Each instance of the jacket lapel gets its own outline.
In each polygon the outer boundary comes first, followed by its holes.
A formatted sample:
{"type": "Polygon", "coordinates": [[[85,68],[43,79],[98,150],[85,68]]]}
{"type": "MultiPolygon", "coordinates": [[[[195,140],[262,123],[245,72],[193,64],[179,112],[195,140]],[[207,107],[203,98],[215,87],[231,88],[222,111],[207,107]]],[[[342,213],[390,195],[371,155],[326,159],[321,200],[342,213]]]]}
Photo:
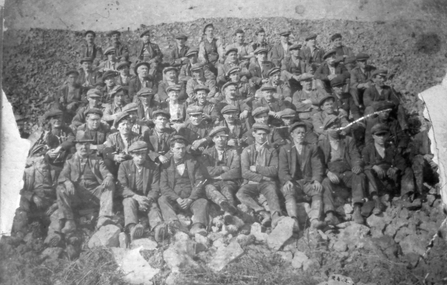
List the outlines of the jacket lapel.
{"type": "Polygon", "coordinates": [[[290,156],[289,165],[290,173],[292,177],[293,177],[296,171],[296,167],[297,163],[296,158],[296,151],[297,151],[293,143],[292,142],[291,146],[288,151],[290,156]]]}
{"type": "Polygon", "coordinates": [[[155,130],[154,128],[152,135],[149,136],[149,139],[154,149],[154,151],[158,151],[158,134],[155,130]]]}
{"type": "Polygon", "coordinates": [[[148,187],[149,171],[150,171],[149,166],[147,161],[144,165],[143,174],[143,192],[146,196],[148,192],[148,187]]]}
{"type": "Polygon", "coordinates": [[[303,147],[303,153],[302,158],[303,156],[303,161],[300,162],[301,166],[301,170],[303,171],[304,174],[304,170],[306,167],[306,165],[308,161],[308,157],[310,152],[309,150],[309,146],[306,144],[304,144],[303,147]]]}
{"type": "Polygon", "coordinates": [[[185,164],[187,168],[189,178],[191,183],[191,186],[193,189],[196,182],[195,180],[194,173],[195,163],[190,159],[186,159],[185,162],[185,164]]]}
{"type": "Polygon", "coordinates": [[[171,189],[174,189],[175,187],[175,165],[174,158],[171,158],[171,162],[169,167],[167,168],[168,178],[168,179],[171,189]]]}

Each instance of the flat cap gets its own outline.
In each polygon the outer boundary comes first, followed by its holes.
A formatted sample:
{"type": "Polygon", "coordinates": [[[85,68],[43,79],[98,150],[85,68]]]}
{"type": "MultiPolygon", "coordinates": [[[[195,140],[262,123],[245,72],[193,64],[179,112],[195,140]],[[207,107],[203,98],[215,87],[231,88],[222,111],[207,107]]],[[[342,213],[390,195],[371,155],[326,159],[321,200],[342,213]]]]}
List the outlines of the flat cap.
{"type": "Polygon", "coordinates": [[[116,30],[112,30],[111,32],[110,30],[107,34],[108,37],[110,37],[115,34],[121,35],[121,32],[120,32],[116,30]]]}
{"type": "Polygon", "coordinates": [[[140,39],[141,38],[146,35],[149,35],[150,37],[150,30],[145,30],[147,31],[143,31],[140,35],[140,39]]]}
{"type": "Polygon", "coordinates": [[[67,76],[72,75],[70,74],[74,74],[78,76],[79,76],[79,72],[76,70],[69,70],[64,74],[67,76]]]}
{"type": "Polygon", "coordinates": [[[337,76],[330,81],[331,88],[332,87],[341,87],[345,85],[345,81],[343,77],[339,75],[340,76],[337,76]]]}
{"type": "Polygon", "coordinates": [[[336,54],[336,50],[332,49],[334,50],[331,50],[327,52],[323,55],[323,59],[325,59],[331,56],[336,54]]]}
{"type": "Polygon", "coordinates": [[[210,92],[210,90],[207,86],[203,85],[196,85],[194,88],[194,92],[196,92],[202,90],[203,90],[208,93],[210,92]]]}
{"type": "Polygon", "coordinates": [[[105,80],[112,77],[113,78],[117,76],[119,74],[115,71],[111,70],[107,70],[102,76],[102,81],[106,81],[105,80]]]}
{"type": "Polygon", "coordinates": [[[255,55],[261,53],[268,53],[268,52],[267,48],[263,47],[258,47],[254,52],[255,55]]]}
{"type": "Polygon", "coordinates": [[[287,108],[281,111],[280,112],[280,117],[283,118],[294,118],[296,115],[296,111],[290,108],[287,108]]]}
{"type": "Polygon", "coordinates": [[[135,153],[139,152],[146,151],[148,150],[148,146],[146,142],[144,141],[139,141],[141,140],[137,141],[136,141],[131,144],[128,150],[129,153],[135,153]]]}
{"type": "Polygon", "coordinates": [[[244,32],[242,29],[238,28],[235,32],[234,35],[241,33],[245,33],[244,32]]]}
{"type": "Polygon", "coordinates": [[[312,33],[310,34],[305,37],[305,41],[311,40],[312,39],[316,39],[317,35],[318,34],[312,33]]]}
{"type": "Polygon", "coordinates": [[[276,92],[277,90],[277,88],[273,86],[269,85],[265,85],[261,87],[261,91],[269,91],[276,92]]]}
{"type": "Polygon", "coordinates": [[[379,101],[374,104],[374,107],[375,111],[381,111],[389,109],[393,109],[395,106],[395,104],[393,102],[389,101],[379,101]]]}
{"type": "Polygon", "coordinates": [[[221,90],[225,90],[227,87],[232,86],[237,86],[237,83],[230,81],[226,83],[222,86],[221,90]]]}
{"type": "Polygon", "coordinates": [[[152,114],[152,118],[154,118],[155,120],[156,117],[161,115],[162,116],[167,117],[165,118],[170,119],[171,116],[169,112],[165,111],[166,110],[158,109],[160,110],[155,110],[152,114]]]}
{"type": "Polygon", "coordinates": [[[188,38],[188,36],[184,34],[180,34],[182,33],[175,35],[175,39],[183,39],[187,40],[188,38]]]}
{"type": "Polygon", "coordinates": [[[259,123],[254,123],[252,127],[252,131],[261,130],[263,130],[267,132],[268,133],[270,133],[270,127],[268,125],[259,123]]]}
{"type": "Polygon", "coordinates": [[[205,33],[205,30],[209,27],[215,28],[213,27],[215,26],[211,23],[209,23],[205,25],[203,29],[203,33],[205,33]]]}
{"type": "Polygon", "coordinates": [[[139,63],[135,65],[134,70],[134,71],[136,75],[138,74],[137,71],[140,66],[146,66],[149,71],[150,67],[150,64],[147,62],[139,62],[139,63]]]}
{"type": "Polygon", "coordinates": [[[303,81],[312,80],[314,77],[314,75],[307,73],[305,73],[300,76],[300,80],[298,81],[303,81]]]}
{"type": "Polygon", "coordinates": [[[188,144],[188,142],[184,136],[178,135],[173,135],[169,140],[170,143],[175,141],[180,142],[184,142],[182,143],[188,144]]]}
{"type": "Polygon", "coordinates": [[[260,33],[265,33],[265,29],[262,27],[258,27],[260,28],[257,28],[255,33],[256,35],[260,33]]]}
{"type": "Polygon", "coordinates": [[[166,92],[168,93],[172,91],[181,91],[181,86],[179,85],[173,85],[171,86],[170,86],[166,88],[166,92]]]}
{"type": "Polygon", "coordinates": [[[227,71],[226,76],[228,77],[230,75],[241,71],[242,70],[238,67],[236,66],[231,68],[227,71]]]}
{"type": "Polygon", "coordinates": [[[174,71],[176,72],[178,71],[176,67],[172,66],[167,66],[169,67],[165,67],[163,70],[164,75],[165,74],[170,71],[174,71]]]}
{"type": "Polygon", "coordinates": [[[203,114],[203,107],[199,106],[192,105],[188,106],[188,107],[186,111],[188,115],[192,116],[196,115],[200,115],[203,114]]]}
{"type": "Polygon", "coordinates": [[[229,132],[229,129],[227,127],[223,126],[217,126],[213,128],[209,134],[209,137],[213,137],[219,134],[222,135],[228,136],[229,132]],[[224,134],[221,134],[222,133],[224,134]]]}
{"type": "Polygon", "coordinates": [[[185,55],[185,57],[187,57],[194,56],[198,54],[198,49],[194,48],[190,48],[185,55]]]}
{"type": "Polygon", "coordinates": [[[225,106],[221,109],[221,114],[231,113],[235,112],[239,113],[239,109],[236,106],[229,104],[225,106]]]}
{"type": "Polygon", "coordinates": [[[277,67],[275,67],[271,68],[268,72],[268,75],[269,77],[277,73],[280,73],[281,71],[281,69],[277,67]]]}
{"type": "Polygon", "coordinates": [[[290,49],[288,50],[297,50],[301,49],[302,45],[300,43],[296,43],[294,44],[288,48],[290,49]]]}
{"type": "Polygon", "coordinates": [[[45,111],[44,118],[46,120],[52,118],[52,117],[61,116],[63,115],[63,112],[61,110],[57,109],[51,109],[46,112],[45,111]]]}
{"type": "Polygon", "coordinates": [[[320,100],[318,105],[321,107],[326,101],[331,99],[335,101],[335,97],[331,96],[333,95],[328,95],[326,96],[325,96],[320,100]]]}
{"type": "Polygon", "coordinates": [[[82,63],[87,62],[93,63],[93,59],[89,57],[85,57],[80,60],[80,64],[84,64],[82,63]]]}
{"type": "Polygon", "coordinates": [[[138,97],[144,96],[155,95],[156,93],[152,88],[144,87],[143,88],[139,90],[136,94],[138,97]]]}
{"type": "Polygon", "coordinates": [[[120,122],[121,121],[128,118],[131,115],[127,112],[121,111],[123,112],[118,113],[113,123],[113,125],[116,129],[117,128],[120,122]]]}
{"type": "Polygon", "coordinates": [[[300,127],[304,127],[307,131],[307,124],[305,122],[301,121],[297,122],[296,122],[292,124],[289,128],[289,132],[291,133],[295,128],[300,127]]]}
{"type": "Polygon", "coordinates": [[[340,33],[336,33],[332,35],[330,39],[330,41],[333,41],[338,38],[342,38],[342,35],[340,33]]]}
{"type": "Polygon", "coordinates": [[[191,67],[190,71],[193,72],[197,71],[201,71],[203,68],[203,64],[201,63],[194,63],[196,64],[192,64],[191,67]]]}
{"type": "Polygon", "coordinates": [[[359,61],[363,61],[369,59],[370,57],[368,54],[364,53],[359,53],[356,57],[357,60],[359,61]]]}
{"type": "Polygon", "coordinates": [[[113,47],[107,47],[104,52],[104,55],[113,54],[115,53],[115,48],[113,47]]]}
{"type": "Polygon", "coordinates": [[[87,34],[91,34],[95,37],[96,37],[96,33],[95,32],[91,30],[86,30],[88,31],[84,32],[84,36],[89,35],[87,34]]]}
{"type": "Polygon", "coordinates": [[[357,57],[355,56],[351,56],[347,57],[344,61],[345,64],[355,63],[357,61],[357,57]]]}
{"type": "Polygon", "coordinates": [[[103,115],[103,114],[102,110],[101,110],[97,108],[88,108],[90,109],[86,110],[84,114],[86,115],[84,116],[88,116],[90,114],[95,114],[100,116],[101,118],[103,115]]]}
{"type": "Polygon", "coordinates": [[[116,91],[111,95],[111,99],[112,98],[117,95],[119,94],[121,95],[125,94],[123,92],[124,90],[122,86],[120,85],[116,85],[113,89],[116,91]]]}
{"type": "Polygon", "coordinates": [[[120,70],[126,67],[130,67],[130,66],[129,62],[125,61],[121,61],[117,64],[116,69],[119,70],[120,70]]]}
{"type": "Polygon", "coordinates": [[[75,140],[72,142],[77,143],[93,143],[94,141],[95,140],[86,133],[87,132],[81,131],[77,131],[76,133],[75,140]]]}
{"type": "Polygon", "coordinates": [[[88,98],[92,98],[94,97],[98,98],[102,97],[102,95],[101,91],[95,88],[93,88],[87,91],[87,96],[88,98]]]}
{"type": "Polygon", "coordinates": [[[231,52],[236,52],[237,54],[238,50],[237,48],[230,48],[226,50],[225,55],[227,55],[231,52]]]}
{"type": "Polygon", "coordinates": [[[334,123],[338,122],[339,118],[337,116],[333,115],[328,115],[328,117],[327,115],[323,121],[323,128],[324,130],[328,128],[334,123]]]}
{"type": "Polygon", "coordinates": [[[388,71],[384,69],[378,69],[374,71],[373,72],[371,76],[374,77],[378,75],[381,76],[385,76],[386,78],[388,71]]]}
{"type": "Polygon", "coordinates": [[[270,110],[268,107],[259,107],[255,108],[252,112],[252,116],[255,117],[257,116],[265,113],[268,114],[270,110]]]}
{"type": "Polygon", "coordinates": [[[371,134],[375,134],[388,133],[390,132],[390,130],[388,126],[384,124],[378,123],[379,124],[375,124],[371,129],[371,134]]]}
{"type": "Polygon", "coordinates": [[[284,31],[283,31],[278,34],[281,36],[289,36],[291,32],[288,30],[284,31]]]}
{"type": "Polygon", "coordinates": [[[122,112],[126,112],[131,113],[129,112],[137,111],[138,109],[138,105],[137,103],[131,102],[132,103],[127,104],[122,108],[122,112]]]}

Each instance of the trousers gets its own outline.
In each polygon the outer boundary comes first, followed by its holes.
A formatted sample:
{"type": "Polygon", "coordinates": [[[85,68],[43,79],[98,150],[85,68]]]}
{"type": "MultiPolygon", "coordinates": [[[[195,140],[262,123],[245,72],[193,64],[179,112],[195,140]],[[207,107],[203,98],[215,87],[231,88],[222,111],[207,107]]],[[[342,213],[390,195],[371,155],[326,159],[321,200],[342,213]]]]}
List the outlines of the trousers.
{"type": "MultiPolygon", "coordinates": [[[[125,227],[131,224],[137,224],[139,220],[138,218],[139,210],[139,204],[133,197],[128,197],[123,200],[125,227]]],[[[150,229],[153,229],[159,224],[163,221],[161,212],[156,202],[152,203],[148,212],[146,213],[148,217],[150,229]]]]}
{"type": "Polygon", "coordinates": [[[256,212],[261,211],[265,209],[254,199],[261,194],[264,195],[267,200],[268,205],[271,213],[277,212],[281,213],[278,195],[277,195],[275,182],[262,182],[257,184],[246,184],[242,186],[239,190],[236,195],[240,201],[242,203],[251,208],[256,212]]]}
{"type": "Polygon", "coordinates": [[[194,201],[190,204],[189,208],[185,210],[181,209],[177,202],[173,200],[166,196],[161,196],[158,200],[158,202],[164,221],[169,222],[174,221],[178,221],[177,213],[184,212],[187,214],[191,214],[191,212],[193,216],[192,218],[193,224],[199,223],[204,225],[208,225],[208,200],[204,199],[205,198],[200,198],[194,201]]]}

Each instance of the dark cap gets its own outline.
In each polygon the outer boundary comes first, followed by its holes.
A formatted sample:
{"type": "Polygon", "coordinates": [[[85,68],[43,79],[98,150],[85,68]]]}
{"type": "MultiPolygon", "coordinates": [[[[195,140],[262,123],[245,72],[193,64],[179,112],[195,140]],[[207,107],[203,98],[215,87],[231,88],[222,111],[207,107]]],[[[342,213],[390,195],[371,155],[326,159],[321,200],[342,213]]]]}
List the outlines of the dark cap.
{"type": "Polygon", "coordinates": [[[194,92],[196,92],[202,90],[206,91],[208,94],[210,91],[210,90],[207,86],[201,85],[196,85],[194,88],[194,92]]]}
{"type": "Polygon", "coordinates": [[[265,85],[261,87],[261,91],[269,91],[276,92],[277,90],[277,88],[273,86],[269,85],[265,85]]]}
{"type": "Polygon", "coordinates": [[[188,115],[192,116],[196,115],[200,115],[203,114],[203,107],[194,105],[189,105],[191,106],[188,106],[186,111],[188,115]]]}
{"type": "Polygon", "coordinates": [[[86,118],[89,114],[95,114],[100,116],[101,118],[103,115],[103,114],[102,110],[101,110],[97,108],[91,108],[87,110],[86,110],[84,114],[85,114],[86,118]]]}
{"type": "Polygon", "coordinates": [[[152,88],[144,87],[143,88],[139,90],[136,94],[138,97],[146,96],[155,95],[156,93],[152,88]]]}
{"type": "Polygon", "coordinates": [[[301,121],[300,122],[296,122],[292,124],[289,128],[289,132],[291,133],[295,128],[300,127],[304,127],[306,131],[307,129],[307,124],[305,122],[301,121]]]}
{"type": "Polygon", "coordinates": [[[345,85],[345,81],[343,77],[339,75],[340,76],[337,76],[330,81],[331,88],[332,87],[341,87],[345,85]]]}
{"type": "Polygon", "coordinates": [[[152,118],[155,119],[156,117],[161,115],[162,116],[167,117],[165,118],[170,119],[171,116],[169,112],[165,111],[165,110],[160,109],[155,111],[152,114],[152,118]]]}
{"type": "Polygon", "coordinates": [[[242,29],[238,28],[235,32],[234,35],[241,33],[245,33],[244,32],[242,29]]]}
{"type": "Polygon", "coordinates": [[[268,72],[268,75],[269,77],[277,73],[280,73],[281,71],[281,69],[277,67],[275,67],[271,68],[268,72]]]}
{"type": "Polygon", "coordinates": [[[333,124],[339,121],[339,118],[337,116],[333,115],[330,115],[326,116],[323,122],[323,129],[325,130],[333,124]]]}
{"type": "Polygon", "coordinates": [[[265,29],[262,27],[258,27],[260,28],[257,28],[255,33],[256,35],[260,33],[265,33],[265,29]]]}
{"type": "Polygon", "coordinates": [[[95,32],[91,30],[87,30],[84,34],[84,38],[87,34],[91,34],[95,37],[96,37],[96,33],[95,32]]]}
{"type": "Polygon", "coordinates": [[[356,57],[357,60],[359,61],[363,61],[369,59],[370,57],[368,54],[364,53],[359,53],[356,57]]]}
{"type": "Polygon", "coordinates": [[[135,66],[134,71],[135,75],[139,74],[137,73],[137,69],[141,66],[143,66],[143,65],[147,67],[148,71],[150,68],[150,64],[146,62],[140,62],[135,66]]]}
{"type": "Polygon", "coordinates": [[[118,113],[113,123],[113,125],[116,129],[117,128],[120,122],[121,121],[128,118],[129,117],[129,113],[127,112],[122,112],[118,113]]]}
{"type": "Polygon", "coordinates": [[[80,64],[84,64],[82,63],[87,62],[93,63],[93,59],[89,57],[85,57],[80,60],[80,64]]]}
{"type": "Polygon", "coordinates": [[[180,135],[174,135],[169,139],[169,143],[171,143],[175,141],[179,142],[180,141],[186,144],[188,144],[188,142],[185,137],[184,137],[180,135]]]}
{"type": "Polygon", "coordinates": [[[232,86],[237,86],[238,84],[234,82],[228,81],[230,82],[225,83],[222,87],[221,89],[222,91],[226,89],[227,87],[232,86]]]}
{"type": "Polygon", "coordinates": [[[386,77],[388,72],[387,70],[383,69],[378,69],[374,71],[373,71],[371,76],[374,77],[380,75],[378,76],[382,76],[386,77]]]}
{"type": "Polygon", "coordinates": [[[333,95],[328,95],[324,97],[319,101],[319,102],[318,106],[321,107],[327,100],[331,99],[335,101],[335,97],[331,96],[333,95]]]}
{"type": "Polygon", "coordinates": [[[113,54],[115,53],[115,48],[113,47],[107,47],[104,52],[104,55],[113,54]]]}
{"type": "Polygon", "coordinates": [[[231,68],[227,71],[226,76],[228,77],[232,74],[242,71],[241,70],[238,66],[236,66],[231,68]]]}
{"type": "Polygon", "coordinates": [[[267,132],[268,133],[270,133],[270,127],[268,125],[259,123],[254,123],[252,127],[252,131],[261,130],[263,130],[267,132]]]}
{"type": "Polygon", "coordinates": [[[326,52],[323,57],[324,60],[329,57],[335,54],[336,54],[336,50],[331,50],[327,52],[326,52]]]}
{"type": "Polygon", "coordinates": [[[44,113],[44,119],[47,120],[53,117],[62,116],[63,114],[63,112],[61,110],[57,109],[51,109],[44,113]]]}
{"type": "Polygon", "coordinates": [[[121,32],[120,32],[116,30],[113,30],[109,32],[108,31],[107,36],[110,37],[115,34],[121,35],[121,32]]]}
{"type": "Polygon", "coordinates": [[[261,53],[268,53],[268,52],[267,48],[263,47],[258,47],[254,52],[255,55],[261,53]]]}
{"type": "Polygon", "coordinates": [[[213,27],[215,26],[211,23],[209,23],[205,25],[203,29],[203,34],[204,34],[206,29],[209,27],[215,28],[213,27]]]}
{"type": "Polygon", "coordinates": [[[296,117],[296,111],[290,108],[287,108],[281,111],[280,112],[280,118],[292,118],[296,117]]]}
{"type": "Polygon", "coordinates": [[[125,61],[121,61],[117,64],[116,69],[119,70],[120,70],[126,67],[129,67],[130,66],[129,62],[125,61]]]}
{"type": "Polygon", "coordinates": [[[95,88],[93,88],[87,91],[87,98],[91,98],[95,97],[98,98],[102,97],[102,95],[101,91],[95,88]]]}
{"type": "Polygon", "coordinates": [[[176,71],[176,72],[178,71],[176,67],[172,66],[167,66],[169,67],[165,67],[163,70],[164,75],[165,74],[169,71],[176,71]]]}
{"type": "Polygon", "coordinates": [[[126,105],[122,108],[122,112],[127,112],[129,113],[133,111],[138,111],[138,104],[134,102],[132,102],[126,105]]]}
{"type": "Polygon", "coordinates": [[[371,129],[371,134],[376,135],[374,134],[389,133],[390,131],[390,130],[388,126],[384,124],[378,123],[379,124],[375,124],[371,129]]]}
{"type": "Polygon", "coordinates": [[[255,108],[252,112],[252,116],[255,117],[257,116],[265,113],[268,114],[270,110],[268,107],[259,107],[255,108]]]}
{"type": "Polygon", "coordinates": [[[89,136],[86,132],[82,131],[77,131],[76,133],[75,140],[72,142],[77,143],[93,143],[94,141],[94,139],[89,136]]]}
{"type": "Polygon", "coordinates": [[[201,63],[194,63],[196,64],[192,64],[191,67],[190,71],[192,72],[199,71],[203,70],[203,64],[201,63]]]}
{"type": "Polygon", "coordinates": [[[69,70],[64,74],[67,76],[71,75],[69,74],[74,74],[78,76],[79,76],[79,72],[76,70],[69,70]]]}
{"type": "Polygon", "coordinates": [[[175,39],[183,39],[187,40],[188,38],[189,37],[184,34],[177,34],[175,37],[175,39]]]}
{"type": "Polygon", "coordinates": [[[345,65],[346,64],[348,64],[355,63],[357,61],[357,57],[355,56],[350,56],[348,57],[344,60],[345,65]]]}
{"type": "Polygon", "coordinates": [[[307,73],[305,73],[300,76],[300,80],[298,81],[303,81],[312,80],[314,77],[314,75],[307,73]]]}
{"type": "Polygon", "coordinates": [[[336,33],[332,35],[330,39],[330,41],[333,41],[338,38],[342,38],[342,35],[340,33],[336,33]]]}
{"type": "Polygon", "coordinates": [[[236,52],[237,54],[238,50],[237,48],[230,48],[226,50],[225,55],[227,55],[231,52],[236,52]]]}
{"type": "Polygon", "coordinates": [[[117,76],[119,74],[115,71],[111,70],[107,70],[102,76],[102,81],[106,81],[105,80],[112,77],[113,78],[117,76]]]}
{"type": "Polygon", "coordinates": [[[292,50],[300,50],[302,46],[301,44],[297,43],[293,44],[293,45],[289,47],[289,51],[292,50]]]}
{"type": "Polygon", "coordinates": [[[231,113],[235,112],[239,113],[239,109],[236,106],[229,104],[225,106],[221,109],[221,114],[231,113]]]}
{"type": "Polygon", "coordinates": [[[281,37],[282,36],[289,36],[291,32],[288,30],[284,31],[283,31],[279,33],[281,37]]]}
{"type": "Polygon", "coordinates": [[[113,89],[116,91],[111,95],[111,99],[112,98],[117,95],[120,94],[120,95],[124,95],[123,91],[124,91],[123,87],[120,85],[116,85],[113,89]]]}
{"type": "Polygon", "coordinates": [[[170,86],[166,88],[166,92],[168,93],[172,91],[181,91],[181,85],[174,85],[170,86]]]}
{"type": "Polygon", "coordinates": [[[140,141],[136,141],[131,144],[128,150],[129,153],[134,153],[146,151],[148,150],[148,146],[146,142],[144,141],[138,140],[140,141]]]}
{"type": "Polygon", "coordinates": [[[140,39],[141,38],[146,35],[149,35],[150,37],[150,30],[145,30],[147,31],[143,31],[140,35],[140,39]]]}
{"type": "Polygon", "coordinates": [[[224,133],[227,137],[229,133],[229,129],[227,127],[223,126],[217,126],[213,128],[209,134],[209,137],[213,137],[220,133],[224,132],[224,133]]]}
{"type": "Polygon", "coordinates": [[[305,41],[311,40],[312,39],[316,39],[317,35],[318,34],[312,33],[310,34],[305,37],[305,41]]]}
{"type": "Polygon", "coordinates": [[[190,48],[185,55],[185,57],[194,56],[192,55],[197,55],[198,53],[198,49],[194,48],[190,48]]]}

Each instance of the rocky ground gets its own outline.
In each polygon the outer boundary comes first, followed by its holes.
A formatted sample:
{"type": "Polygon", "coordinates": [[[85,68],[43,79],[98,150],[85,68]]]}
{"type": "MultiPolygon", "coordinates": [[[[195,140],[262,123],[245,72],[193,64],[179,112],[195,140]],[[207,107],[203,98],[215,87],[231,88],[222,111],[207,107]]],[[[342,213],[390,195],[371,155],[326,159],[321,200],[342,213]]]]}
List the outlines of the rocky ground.
{"type": "MultiPolygon", "coordinates": [[[[0,283],[11,284],[130,284],[138,284],[150,279],[153,284],[304,284],[443,284],[447,271],[446,242],[439,238],[434,241],[433,248],[425,260],[417,262],[445,217],[441,210],[439,197],[433,192],[420,209],[410,211],[401,207],[397,201],[392,202],[382,217],[368,217],[367,227],[345,222],[336,230],[309,232],[293,235],[288,219],[283,220],[278,231],[268,232],[255,222],[245,229],[247,234],[238,234],[216,221],[212,232],[207,238],[195,237],[179,232],[170,240],[158,245],[150,237],[131,244],[129,251],[119,247],[119,229],[112,226],[89,246],[90,228],[86,226],[80,243],[74,240],[66,247],[47,247],[41,226],[33,225],[27,235],[17,239],[3,238],[0,247],[0,283]]],[[[446,64],[444,23],[432,20],[422,21],[364,23],[344,21],[302,21],[279,18],[245,20],[225,18],[213,20],[223,41],[231,41],[231,35],[236,28],[245,27],[249,41],[256,27],[263,26],[271,36],[286,28],[293,30],[294,41],[302,41],[306,32],[319,32],[321,45],[327,48],[329,35],[342,30],[347,45],[353,47],[356,53],[362,51],[371,54],[373,64],[394,71],[395,75],[390,83],[408,99],[406,106],[409,113],[420,112],[423,107],[414,96],[419,92],[440,82],[445,73],[446,64]]],[[[46,96],[55,92],[62,81],[66,70],[77,67],[75,48],[83,37],[80,32],[35,29],[28,31],[9,30],[5,32],[4,51],[4,89],[17,114],[28,115],[33,123],[46,109],[41,103],[46,96]]],[[[197,45],[201,29],[207,20],[201,19],[193,22],[168,24],[140,28],[153,30],[154,40],[163,50],[173,46],[172,35],[178,32],[190,34],[190,45],[197,45]]],[[[132,45],[139,41],[138,32],[124,32],[123,40],[132,45]]],[[[98,33],[98,41],[105,46],[106,39],[104,33],[98,33]]],[[[274,35],[270,42],[278,40],[274,35]]]]}

